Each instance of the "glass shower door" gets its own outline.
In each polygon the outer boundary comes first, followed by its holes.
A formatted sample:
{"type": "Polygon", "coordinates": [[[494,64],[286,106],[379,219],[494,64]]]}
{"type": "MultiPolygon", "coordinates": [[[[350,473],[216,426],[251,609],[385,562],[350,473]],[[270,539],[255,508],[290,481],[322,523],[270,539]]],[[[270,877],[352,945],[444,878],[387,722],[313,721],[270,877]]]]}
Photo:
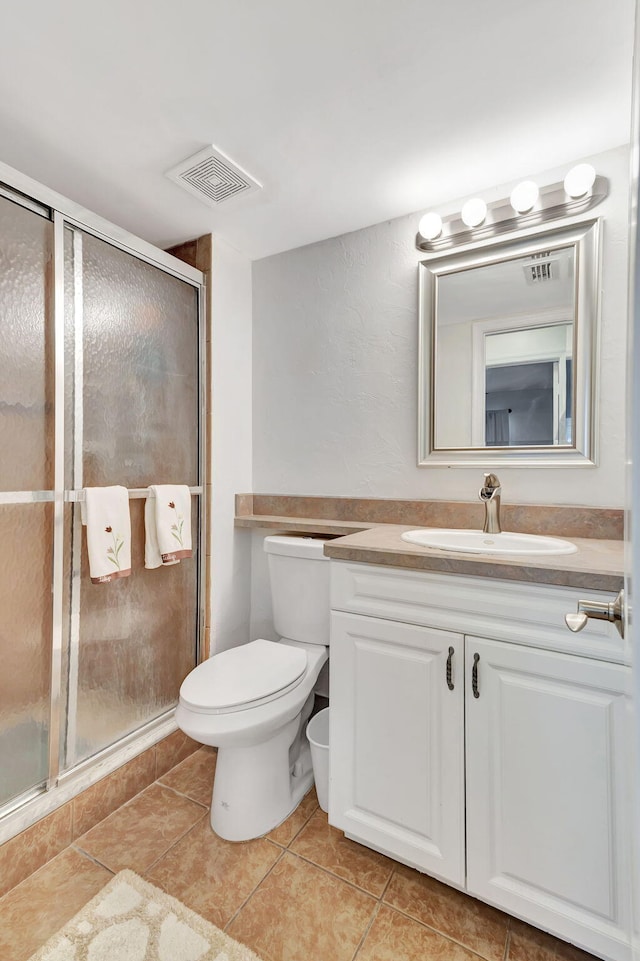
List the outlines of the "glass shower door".
{"type": "Polygon", "coordinates": [[[52,326],[50,305],[53,228],[48,209],[29,208],[0,195],[0,543],[0,807],[45,785],[49,770],[50,693],[52,616],[53,460],[53,373],[51,359],[52,326]]]}
{"type": "Polygon", "coordinates": [[[199,303],[202,274],[120,231],[111,243],[100,233],[105,225],[88,215],[84,226],[46,205],[56,199],[45,188],[33,190],[39,202],[0,182],[0,814],[5,834],[56,805],[42,795],[56,788],[59,779],[74,778],[79,764],[134,742],[140,733],[168,730],[182,680],[195,664],[203,621],[201,560],[203,481],[202,432],[203,404],[203,342],[199,303]],[[79,501],[85,487],[126,486],[132,523],[132,575],[106,584],[91,584],[79,501]],[[144,505],[149,484],[185,484],[191,488],[193,558],[149,572],[144,567],[144,505]]]}
{"type": "Polygon", "coordinates": [[[181,681],[196,663],[199,610],[198,581],[198,541],[200,496],[192,496],[192,537],[195,555],[174,566],[152,570],[144,569],[144,498],[141,491],[151,484],[173,483],[199,485],[199,421],[200,393],[198,291],[194,286],[84,231],[65,229],[65,342],[67,391],[66,422],[67,449],[65,486],[75,493],[86,486],[123,485],[129,489],[132,530],[132,575],[106,584],[91,584],[88,569],[85,532],[81,524],[79,504],[69,503],[66,507],[68,619],[64,672],[68,680],[67,726],[62,767],[68,769],[174,707],[181,681]]]}

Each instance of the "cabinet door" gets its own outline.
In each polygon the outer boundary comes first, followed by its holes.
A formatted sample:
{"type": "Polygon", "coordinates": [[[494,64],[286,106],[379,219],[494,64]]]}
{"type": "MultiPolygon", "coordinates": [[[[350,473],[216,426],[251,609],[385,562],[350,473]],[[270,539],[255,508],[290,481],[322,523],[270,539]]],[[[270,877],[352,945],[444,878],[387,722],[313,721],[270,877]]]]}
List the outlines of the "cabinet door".
{"type": "Polygon", "coordinates": [[[625,746],[628,721],[630,669],[574,656],[529,649],[506,643],[466,637],[467,700],[466,705],[467,779],[467,890],[605,958],[618,959],[629,957],[626,900],[629,842],[625,769],[630,759],[625,746]],[[477,693],[474,697],[472,675],[477,655],[477,693]]]}
{"type": "Polygon", "coordinates": [[[463,659],[463,638],[457,634],[363,616],[333,612],[331,636],[330,790],[329,820],[350,837],[417,868],[460,885],[464,884],[463,659]],[[447,681],[447,662],[451,658],[450,687],[447,681]]]}

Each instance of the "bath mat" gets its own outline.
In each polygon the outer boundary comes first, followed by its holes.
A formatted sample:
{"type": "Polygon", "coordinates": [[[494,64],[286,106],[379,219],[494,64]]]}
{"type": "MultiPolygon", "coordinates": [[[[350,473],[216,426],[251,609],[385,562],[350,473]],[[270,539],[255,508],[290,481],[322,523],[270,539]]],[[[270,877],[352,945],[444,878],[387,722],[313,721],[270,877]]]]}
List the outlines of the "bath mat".
{"type": "Polygon", "coordinates": [[[55,935],[31,957],[28,961],[260,961],[257,955],[175,899],[127,869],[118,874],[55,935]]]}

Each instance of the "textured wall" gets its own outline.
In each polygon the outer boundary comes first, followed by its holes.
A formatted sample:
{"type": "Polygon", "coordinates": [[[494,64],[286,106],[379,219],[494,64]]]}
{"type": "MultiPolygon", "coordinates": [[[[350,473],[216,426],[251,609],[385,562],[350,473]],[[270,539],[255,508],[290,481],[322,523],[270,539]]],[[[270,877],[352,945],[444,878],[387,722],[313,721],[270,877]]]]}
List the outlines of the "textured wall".
{"type": "MultiPolygon", "coordinates": [[[[253,489],[260,492],[416,498],[443,498],[465,500],[476,496],[480,471],[476,468],[416,468],[417,400],[417,255],[414,242],[419,213],[259,261],[253,264],[253,489]]],[[[624,502],[624,389],[627,276],[628,154],[625,147],[591,158],[598,171],[610,178],[610,196],[596,211],[605,220],[600,364],[599,467],[588,469],[499,468],[505,498],[508,502],[574,504],[620,507],[624,502]]],[[[563,179],[566,168],[537,175],[541,184],[563,179]]],[[[511,184],[494,190],[487,200],[509,195],[511,184]]],[[[443,214],[460,209],[459,203],[441,209],[443,214]]]]}

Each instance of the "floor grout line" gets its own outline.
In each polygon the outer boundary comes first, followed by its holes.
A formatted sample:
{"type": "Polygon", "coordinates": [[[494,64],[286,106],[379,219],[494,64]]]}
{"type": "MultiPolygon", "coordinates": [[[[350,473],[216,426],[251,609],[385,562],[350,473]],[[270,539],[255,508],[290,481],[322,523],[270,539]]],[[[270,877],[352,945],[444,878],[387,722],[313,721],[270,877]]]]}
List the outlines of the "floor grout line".
{"type": "MultiPolygon", "coordinates": [[[[484,956],[464,942],[460,941],[436,928],[421,921],[393,905],[383,900],[397,868],[397,864],[394,864],[381,894],[377,896],[370,891],[343,877],[332,870],[289,848],[283,848],[283,854],[288,853],[302,861],[318,869],[336,880],[344,883],[360,893],[367,895],[376,901],[379,906],[385,905],[404,917],[450,942],[463,948],[483,961],[490,961],[484,956]]],[[[503,955],[502,961],[506,961],[503,955]]]]}
{"type": "Polygon", "coordinates": [[[505,943],[505,947],[503,957],[503,961],[507,961],[510,952],[511,940],[511,919],[509,919],[506,938],[505,943]]]}
{"type": "MultiPolygon", "coordinates": [[[[73,849],[84,856],[93,861],[99,866],[104,868],[114,874],[112,870],[89,854],[78,842],[91,831],[100,824],[130,804],[145,791],[155,784],[159,783],[159,778],[155,778],[135,793],[132,797],[128,798],[90,827],[79,835],[75,836],[75,817],[73,803],[76,799],[76,797],[70,799],[68,803],[72,805],[71,811],[72,827],[72,837],[67,846],[44,862],[15,884],[0,896],[0,900],[13,891],[21,884],[30,879],[57,857],[68,850],[73,849]]],[[[168,770],[172,770],[189,758],[186,758],[168,770]]],[[[200,804],[200,802],[195,801],[194,803],[200,804]]]]}
{"type": "Polygon", "coordinates": [[[155,780],[160,780],[161,777],[164,777],[172,771],[176,770],[189,761],[197,754],[203,749],[200,747],[184,758],[180,761],[179,761],[166,771],[164,771],[161,775],[157,776],[155,780]]]}
{"type": "Polygon", "coordinates": [[[283,848],[273,864],[266,873],[260,880],[226,924],[222,930],[226,932],[230,926],[235,920],[246,905],[263,883],[269,876],[284,856],[287,850],[283,848]]]}
{"type": "MultiPolygon", "coordinates": [[[[330,869],[323,866],[296,852],[285,849],[282,854],[287,853],[320,870],[334,879],[346,884],[360,893],[367,895],[376,901],[379,907],[384,905],[402,916],[451,943],[458,945],[483,961],[492,961],[469,945],[418,919],[392,904],[382,900],[388,888],[395,873],[395,865],[381,895],[377,896],[353,882],[339,875],[330,869]]],[[[506,961],[504,954],[501,961],[506,961]]],[[[505,945],[507,940],[505,935],[505,945]]]]}
{"type": "Polygon", "coordinates": [[[372,915],[352,956],[351,961],[356,961],[357,956],[365,941],[380,911],[381,906],[381,902],[378,901],[375,906],[372,915]]]}
{"type": "MultiPolygon", "coordinates": [[[[164,778],[175,772],[180,768],[192,761],[194,757],[202,752],[204,756],[205,752],[201,749],[198,749],[190,755],[179,762],[167,771],[166,771],[159,775],[154,780],[157,782],[162,782],[162,778],[164,778]]],[[[217,751],[213,754],[207,751],[205,756],[217,758],[217,751]]]]}
{"type": "MultiPolygon", "coordinates": [[[[413,922],[451,943],[456,944],[483,961],[491,961],[486,955],[482,955],[476,950],[465,943],[422,921],[390,903],[385,901],[380,903],[408,920],[413,922]]],[[[505,935],[505,944],[508,937],[505,935]]]]}
{"type": "Polygon", "coordinates": [[[328,868],[321,865],[307,857],[294,851],[288,850],[289,854],[329,875],[333,878],[346,884],[360,893],[364,893],[370,897],[376,902],[380,901],[380,897],[374,894],[370,891],[360,886],[356,883],[345,878],[328,868]]]}
{"type": "Polygon", "coordinates": [[[102,818],[76,838],[71,842],[73,843],[80,838],[85,836],[97,827],[122,810],[130,805],[146,791],[157,784],[157,781],[153,781],[147,784],[131,797],[122,802],[121,804],[102,818]]]}
{"type": "Polygon", "coordinates": [[[169,845],[169,847],[141,872],[143,876],[155,866],[159,860],[163,857],[192,830],[198,825],[209,809],[200,802],[156,780],[152,782],[105,817],[82,835],[72,841],[71,845],[101,866],[114,873],[113,870],[89,853],[80,843],[84,837],[101,824],[130,805],[142,794],[151,787],[158,786],[170,791],[178,797],[191,801],[202,809],[202,813],[195,823],[169,845]]]}
{"type": "Polygon", "coordinates": [[[382,892],[379,899],[381,903],[385,903],[384,898],[396,872],[396,868],[394,864],[390,873],[386,883],[382,892]]]}
{"type": "MultiPolygon", "coordinates": [[[[306,827],[319,809],[319,804],[309,815],[300,827],[291,838],[285,846],[283,843],[276,841],[271,842],[279,845],[285,850],[289,850],[291,845],[298,838],[300,834],[306,827]]],[[[270,831],[275,831],[285,823],[286,823],[287,817],[286,819],[270,831]]],[[[273,840],[266,834],[261,836],[268,840],[273,840]]]]}
{"type": "Polygon", "coordinates": [[[73,841],[67,850],[70,848],[76,851],[77,853],[98,866],[103,868],[113,875],[116,873],[110,868],[93,855],[91,854],[83,848],[80,847],[73,841]]]}
{"type": "Polygon", "coordinates": [[[205,816],[206,811],[196,820],[197,821],[178,837],[157,857],[144,869],[143,876],[145,876],[165,857],[194,830],[199,827],[205,816]]]}
{"type": "Polygon", "coordinates": [[[171,791],[178,796],[191,801],[208,811],[210,808],[210,804],[205,804],[182,791],[179,790],[158,780],[154,782],[149,786],[154,786],[156,785],[164,789],[171,791]]]}

